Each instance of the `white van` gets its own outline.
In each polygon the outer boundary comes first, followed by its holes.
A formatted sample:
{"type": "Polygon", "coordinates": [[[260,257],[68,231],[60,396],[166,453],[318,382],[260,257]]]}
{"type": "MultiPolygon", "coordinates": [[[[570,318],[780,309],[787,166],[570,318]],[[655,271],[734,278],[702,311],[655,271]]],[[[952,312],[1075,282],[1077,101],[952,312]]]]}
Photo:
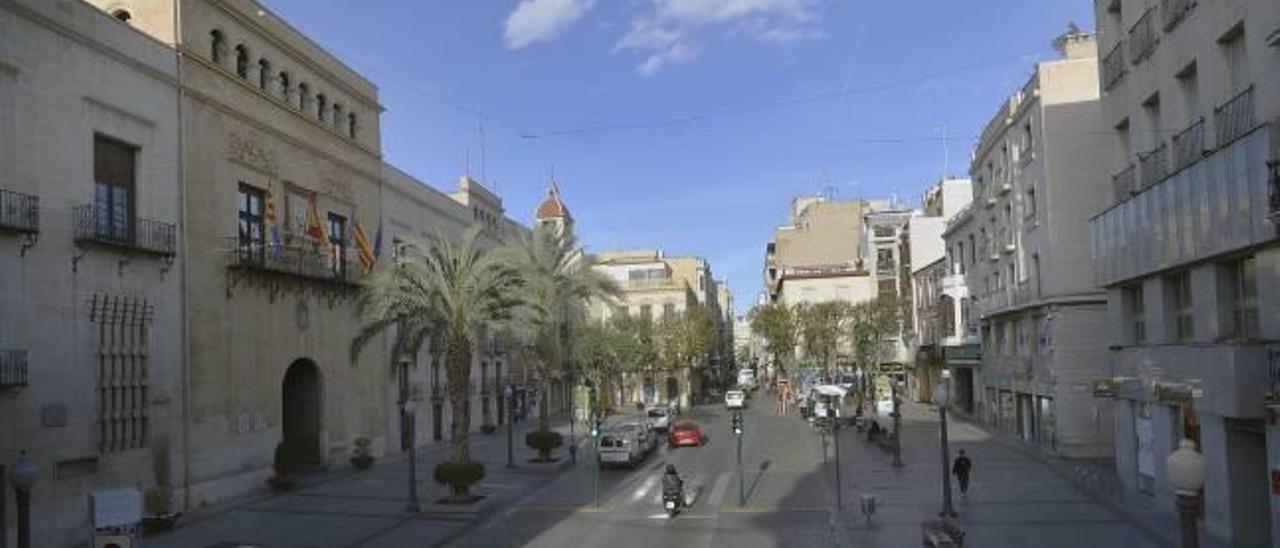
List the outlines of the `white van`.
{"type": "Polygon", "coordinates": [[[745,406],[745,392],[738,390],[732,390],[725,393],[725,402],[727,409],[733,410],[736,409],[743,409],[745,406]]]}

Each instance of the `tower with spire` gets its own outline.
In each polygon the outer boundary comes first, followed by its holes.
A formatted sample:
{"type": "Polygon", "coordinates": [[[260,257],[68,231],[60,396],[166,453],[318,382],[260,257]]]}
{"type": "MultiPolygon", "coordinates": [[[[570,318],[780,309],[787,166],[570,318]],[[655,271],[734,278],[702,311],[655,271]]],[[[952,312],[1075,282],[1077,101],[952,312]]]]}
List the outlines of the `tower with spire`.
{"type": "Polygon", "coordinates": [[[549,183],[547,189],[547,196],[538,207],[535,214],[534,224],[535,228],[540,230],[547,229],[551,230],[558,235],[570,233],[573,227],[573,219],[563,201],[557,182],[553,178],[549,183]]]}

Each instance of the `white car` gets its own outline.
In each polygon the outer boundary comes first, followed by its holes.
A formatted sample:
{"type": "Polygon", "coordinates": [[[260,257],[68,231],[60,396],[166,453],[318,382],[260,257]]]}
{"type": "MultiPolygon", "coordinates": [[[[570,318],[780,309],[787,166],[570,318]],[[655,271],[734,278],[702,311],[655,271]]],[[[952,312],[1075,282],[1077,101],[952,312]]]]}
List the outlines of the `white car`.
{"type": "Polygon", "coordinates": [[[743,409],[745,406],[745,392],[738,390],[732,390],[725,393],[725,402],[727,409],[743,409]]]}
{"type": "Polygon", "coordinates": [[[647,425],[635,422],[629,422],[616,425],[601,432],[598,448],[601,466],[610,465],[624,465],[633,467],[639,464],[656,446],[656,437],[647,425]]]}
{"type": "Polygon", "coordinates": [[[669,429],[671,421],[672,410],[664,406],[652,407],[647,410],[646,414],[650,422],[653,429],[659,431],[664,432],[669,429]]]}

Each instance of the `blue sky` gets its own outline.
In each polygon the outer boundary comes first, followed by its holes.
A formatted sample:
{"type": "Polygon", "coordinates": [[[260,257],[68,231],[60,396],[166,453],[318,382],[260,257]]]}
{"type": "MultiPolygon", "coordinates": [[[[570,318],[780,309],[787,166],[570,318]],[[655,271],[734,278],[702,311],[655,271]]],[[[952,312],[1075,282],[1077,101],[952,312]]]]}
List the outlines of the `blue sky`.
{"type": "Polygon", "coordinates": [[[763,249],[775,226],[785,221],[790,197],[831,187],[839,198],[897,196],[911,203],[944,172],[943,127],[948,134],[950,172],[963,173],[974,139],[1000,102],[1024,82],[1036,60],[1054,57],[1050,42],[1071,20],[1092,29],[1092,2],[1077,0],[481,0],[414,2],[375,0],[263,0],[269,7],[378,85],[385,112],[381,118],[383,150],[388,161],[435,186],[449,189],[466,169],[480,177],[482,147],[486,182],[500,192],[510,216],[526,221],[543,196],[552,167],[586,245],[594,250],[643,247],[707,257],[718,277],[728,277],[740,312],[749,308],[760,288],[763,249]]]}

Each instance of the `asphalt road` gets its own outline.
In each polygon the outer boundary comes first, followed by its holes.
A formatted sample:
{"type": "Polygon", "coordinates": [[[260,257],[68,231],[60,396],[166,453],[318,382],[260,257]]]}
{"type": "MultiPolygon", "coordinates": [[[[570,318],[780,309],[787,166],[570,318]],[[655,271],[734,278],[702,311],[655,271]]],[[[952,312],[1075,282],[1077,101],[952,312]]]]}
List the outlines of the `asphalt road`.
{"type": "Polygon", "coordinates": [[[837,545],[831,524],[832,491],[823,462],[823,444],[820,436],[793,417],[777,417],[766,397],[762,397],[746,409],[741,489],[747,499],[741,504],[735,438],[730,429],[729,413],[721,405],[697,407],[681,418],[697,421],[711,439],[705,447],[669,450],[664,445],[633,470],[606,469],[599,472],[599,506],[593,495],[596,476],[590,464],[593,454],[584,450],[581,465],[524,497],[450,546],[503,547],[647,548],[821,546],[837,545]],[[675,465],[697,498],[691,507],[669,519],[661,506],[661,473],[668,462],[675,465]]]}

